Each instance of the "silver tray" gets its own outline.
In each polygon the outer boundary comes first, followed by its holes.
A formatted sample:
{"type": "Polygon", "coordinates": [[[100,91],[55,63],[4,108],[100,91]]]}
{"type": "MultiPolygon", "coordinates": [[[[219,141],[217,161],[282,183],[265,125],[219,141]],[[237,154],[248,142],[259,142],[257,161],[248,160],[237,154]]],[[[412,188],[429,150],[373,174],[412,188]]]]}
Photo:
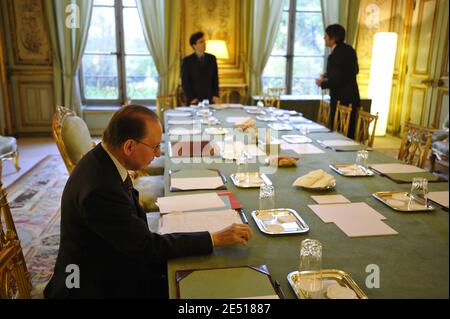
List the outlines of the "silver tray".
{"type": "Polygon", "coordinates": [[[262,121],[269,122],[273,122],[279,120],[274,116],[262,116],[258,115],[257,117],[256,115],[256,119],[262,121]]]}
{"type": "Polygon", "coordinates": [[[311,139],[305,136],[299,135],[283,135],[281,138],[285,141],[289,143],[295,144],[299,144],[310,143],[313,141],[311,139]]]}
{"type": "Polygon", "coordinates": [[[341,175],[349,177],[365,177],[374,176],[374,172],[372,170],[368,169],[366,170],[366,174],[358,174],[355,172],[351,173],[345,172],[340,169],[342,167],[347,167],[351,165],[352,164],[330,164],[329,167],[334,171],[341,175]]]}
{"type": "Polygon", "coordinates": [[[295,129],[290,125],[288,124],[272,123],[268,125],[271,128],[278,131],[289,131],[295,129]]]}
{"type": "MultiPolygon", "coordinates": [[[[348,274],[341,270],[331,269],[325,269],[321,271],[323,283],[323,287],[322,292],[320,295],[321,298],[328,299],[327,294],[327,288],[332,284],[336,283],[344,287],[352,289],[356,294],[357,299],[368,299],[367,295],[362,290],[348,274]]],[[[287,274],[287,279],[291,287],[296,295],[298,299],[306,299],[307,297],[305,293],[299,289],[297,285],[299,276],[299,271],[295,271],[287,274]]],[[[305,272],[305,275],[314,274],[313,272],[305,272]]]]}
{"type": "Polygon", "coordinates": [[[300,233],[304,233],[309,231],[309,227],[299,215],[295,210],[291,209],[281,208],[282,209],[259,210],[253,211],[251,214],[260,231],[266,234],[273,235],[293,234],[300,233]],[[260,216],[268,216],[273,218],[270,220],[262,220],[260,216]],[[271,231],[270,227],[277,227],[282,231],[272,230],[271,231]],[[292,221],[283,221],[282,218],[292,218],[292,221]]]}
{"type": "Polygon", "coordinates": [[[272,185],[272,181],[268,178],[266,174],[257,172],[249,172],[247,173],[239,173],[231,174],[230,177],[236,187],[243,188],[258,188],[262,185],[272,185]],[[250,177],[250,181],[251,182],[247,183],[241,179],[244,178],[239,176],[244,174],[249,176],[250,177]]]}
{"type": "Polygon", "coordinates": [[[411,209],[408,208],[408,201],[404,200],[398,200],[391,197],[395,194],[398,194],[398,196],[408,196],[408,192],[377,192],[373,194],[372,195],[372,196],[383,203],[388,206],[392,209],[396,211],[405,212],[413,212],[428,211],[432,211],[436,208],[435,207],[429,204],[425,207],[425,205],[420,205],[421,203],[416,202],[417,204],[411,209]],[[389,199],[397,200],[399,202],[404,202],[405,204],[400,206],[392,205],[394,204],[389,202],[389,199]]]}

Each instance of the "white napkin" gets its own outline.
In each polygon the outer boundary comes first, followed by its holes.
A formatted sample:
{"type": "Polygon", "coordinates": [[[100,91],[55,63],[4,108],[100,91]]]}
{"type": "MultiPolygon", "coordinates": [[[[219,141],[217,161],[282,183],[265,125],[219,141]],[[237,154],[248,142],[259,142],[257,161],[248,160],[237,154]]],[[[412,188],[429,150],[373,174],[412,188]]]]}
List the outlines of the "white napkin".
{"type": "Polygon", "coordinates": [[[293,182],[293,186],[298,186],[310,188],[322,188],[333,185],[335,182],[335,180],[333,176],[320,169],[319,170],[315,170],[307,174],[296,179],[294,183],[293,182]]]}

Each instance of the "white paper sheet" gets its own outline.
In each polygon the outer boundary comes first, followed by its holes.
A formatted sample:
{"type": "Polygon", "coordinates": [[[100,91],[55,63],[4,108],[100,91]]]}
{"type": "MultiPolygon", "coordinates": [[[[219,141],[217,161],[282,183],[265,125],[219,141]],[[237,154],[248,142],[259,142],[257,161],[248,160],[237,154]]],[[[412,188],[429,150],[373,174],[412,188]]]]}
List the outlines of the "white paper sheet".
{"type": "Polygon", "coordinates": [[[203,212],[181,212],[164,215],[160,218],[159,232],[163,234],[181,232],[193,232],[204,231],[215,232],[225,228],[234,223],[242,224],[242,221],[239,215],[235,210],[228,209],[226,210],[203,212]]]}
{"type": "Polygon", "coordinates": [[[241,117],[227,117],[226,120],[228,123],[235,124],[243,121],[248,118],[248,116],[245,116],[241,117]]]}
{"type": "Polygon", "coordinates": [[[349,200],[342,195],[320,195],[318,196],[311,196],[311,198],[319,204],[323,205],[324,204],[330,204],[347,203],[351,203],[349,200]]]}
{"type": "Polygon", "coordinates": [[[421,172],[425,172],[425,170],[415,166],[406,164],[396,163],[393,163],[389,164],[371,164],[370,167],[383,174],[396,173],[410,173],[421,172]]]}
{"type": "Polygon", "coordinates": [[[267,154],[256,145],[254,144],[246,145],[242,142],[240,141],[236,141],[232,143],[228,144],[221,141],[217,141],[219,142],[216,142],[217,147],[221,150],[222,153],[225,152],[229,151],[228,148],[232,148],[231,153],[234,149],[235,158],[239,154],[241,150],[242,150],[250,156],[263,156],[267,154]]]}
{"type": "Polygon", "coordinates": [[[322,140],[321,143],[322,144],[326,146],[332,147],[333,146],[352,146],[361,145],[351,140],[322,140]]]}
{"type": "Polygon", "coordinates": [[[395,235],[399,233],[396,231],[381,220],[371,219],[363,219],[353,218],[350,216],[347,218],[340,219],[334,223],[348,236],[351,237],[363,237],[374,236],[395,235]]]}
{"type": "Polygon", "coordinates": [[[447,208],[449,208],[449,191],[441,191],[437,192],[429,192],[428,195],[428,199],[429,199],[447,208]]]}
{"type": "Polygon", "coordinates": [[[220,208],[226,208],[226,205],[222,199],[215,193],[200,193],[202,194],[182,195],[172,196],[166,197],[162,197],[158,198],[156,204],[159,206],[161,214],[185,211],[191,211],[211,209],[220,208]]]}
{"type": "Polygon", "coordinates": [[[172,127],[174,128],[170,128],[168,134],[171,135],[194,135],[201,134],[201,129],[193,128],[188,128],[176,127],[172,127]]]}
{"type": "Polygon", "coordinates": [[[219,176],[211,176],[213,177],[208,177],[186,178],[171,178],[171,187],[173,187],[182,190],[187,190],[210,189],[216,189],[224,184],[222,178],[219,176]]]}
{"type": "Polygon", "coordinates": [[[168,119],[168,124],[171,125],[191,125],[197,123],[198,123],[198,121],[194,119],[170,119],[169,121],[168,119]]]}
{"type": "Polygon", "coordinates": [[[293,144],[282,142],[281,145],[281,149],[284,150],[291,150],[299,154],[320,154],[325,153],[324,151],[315,146],[311,144],[293,144]]]}
{"type": "Polygon", "coordinates": [[[177,111],[170,111],[165,113],[165,116],[174,117],[191,117],[192,115],[192,113],[191,112],[177,111]]]}
{"type": "Polygon", "coordinates": [[[362,219],[382,220],[387,219],[367,204],[362,202],[360,203],[340,204],[318,205],[308,205],[309,208],[321,218],[323,222],[328,223],[335,222],[340,219],[344,219],[349,217],[357,219],[362,219]]]}

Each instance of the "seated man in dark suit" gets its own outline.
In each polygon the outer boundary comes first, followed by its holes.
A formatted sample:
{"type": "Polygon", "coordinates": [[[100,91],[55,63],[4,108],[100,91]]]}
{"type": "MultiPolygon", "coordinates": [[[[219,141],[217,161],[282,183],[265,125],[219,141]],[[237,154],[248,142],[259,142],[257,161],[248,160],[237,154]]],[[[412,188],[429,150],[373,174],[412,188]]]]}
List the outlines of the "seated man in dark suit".
{"type": "Polygon", "coordinates": [[[168,287],[166,275],[167,260],[184,256],[211,253],[214,247],[238,244],[245,245],[252,235],[250,228],[243,224],[235,224],[221,231],[213,233],[206,232],[178,233],[163,235],[153,233],[149,230],[145,213],[139,205],[138,192],[133,189],[132,183],[127,171],[144,169],[155,157],[160,156],[160,148],[162,129],[157,114],[142,106],[131,105],[122,108],[114,114],[104,134],[102,143],[86,154],[69,177],[62,196],[61,213],[61,237],[59,251],[53,275],[44,292],[45,298],[168,298],[168,287]],[[79,273],[79,284],[70,274],[75,274],[75,268],[79,273]]]}
{"type": "Polygon", "coordinates": [[[349,45],[344,43],[345,35],[345,30],[341,25],[336,24],[326,27],[324,39],[327,47],[332,48],[332,51],[328,58],[326,72],[320,79],[316,80],[316,84],[323,89],[330,89],[330,104],[331,108],[330,117],[330,122],[333,123],[334,117],[336,110],[337,100],[342,105],[348,106],[350,103],[352,106],[352,110],[348,136],[354,139],[357,117],[357,113],[360,107],[360,96],[356,77],[359,72],[359,68],[358,64],[357,55],[354,49],[349,45]]]}
{"type": "Polygon", "coordinates": [[[195,51],[194,53],[184,58],[182,62],[181,74],[182,78],[182,86],[187,99],[187,102],[192,105],[207,99],[211,103],[219,103],[219,89],[218,70],[216,58],[215,56],[207,53],[205,53],[206,45],[203,32],[198,32],[191,35],[190,40],[190,44],[195,51]]]}

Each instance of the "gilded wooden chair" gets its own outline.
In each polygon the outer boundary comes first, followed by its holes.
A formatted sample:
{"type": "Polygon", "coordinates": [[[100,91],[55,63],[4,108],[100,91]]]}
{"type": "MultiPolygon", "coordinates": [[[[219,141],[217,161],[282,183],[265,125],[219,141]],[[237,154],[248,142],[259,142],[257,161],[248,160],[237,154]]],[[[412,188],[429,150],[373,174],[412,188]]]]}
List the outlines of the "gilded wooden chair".
{"type": "Polygon", "coordinates": [[[329,127],[330,117],[331,109],[330,102],[331,101],[322,99],[320,102],[318,114],[317,119],[317,123],[321,124],[326,127],[329,127]]]}
{"type": "Polygon", "coordinates": [[[265,106],[268,107],[273,107],[280,108],[280,96],[278,95],[271,95],[267,94],[263,96],[263,101],[265,106]]]}
{"type": "Polygon", "coordinates": [[[355,137],[355,141],[364,144],[368,145],[369,147],[373,147],[374,140],[375,136],[376,126],[378,118],[378,111],[375,116],[367,112],[363,111],[363,108],[361,107],[358,114],[355,137]],[[373,121],[372,132],[370,135],[370,126],[373,121]]]}
{"type": "Polygon", "coordinates": [[[2,136],[0,134],[0,176],[1,178],[2,170],[2,164],[4,160],[12,160],[14,161],[14,165],[17,171],[21,170],[20,169],[19,164],[19,155],[16,138],[12,137],[2,136]]]}
{"type": "Polygon", "coordinates": [[[31,277],[27,269],[25,260],[9,206],[7,199],[7,195],[0,180],[0,299],[27,299],[31,298],[31,289],[32,291],[31,277]]]}
{"type": "MultiPolygon", "coordinates": [[[[52,132],[59,151],[70,175],[77,164],[85,154],[95,147],[95,142],[92,141],[89,130],[84,120],[77,116],[74,112],[67,108],[59,106],[53,116],[52,128],[52,132]]],[[[164,156],[158,158],[144,170],[139,172],[133,172],[129,175],[133,178],[133,185],[140,193],[140,202],[146,211],[157,211],[158,209],[156,202],[157,197],[163,196],[164,183],[163,179],[164,169],[164,156]]]]}
{"type": "Polygon", "coordinates": [[[351,117],[352,105],[346,106],[340,104],[340,101],[337,102],[335,117],[334,118],[333,131],[335,131],[345,136],[349,135],[348,134],[349,126],[351,117]]]}
{"type": "Polygon", "coordinates": [[[162,122],[163,120],[163,116],[165,111],[175,108],[177,103],[176,95],[166,95],[164,96],[157,96],[156,107],[157,113],[162,122]]]}
{"type": "Polygon", "coordinates": [[[426,164],[431,147],[432,143],[432,136],[435,129],[425,127],[411,123],[409,119],[406,124],[404,129],[402,141],[398,155],[398,159],[408,164],[416,166],[424,169],[426,164]]]}

